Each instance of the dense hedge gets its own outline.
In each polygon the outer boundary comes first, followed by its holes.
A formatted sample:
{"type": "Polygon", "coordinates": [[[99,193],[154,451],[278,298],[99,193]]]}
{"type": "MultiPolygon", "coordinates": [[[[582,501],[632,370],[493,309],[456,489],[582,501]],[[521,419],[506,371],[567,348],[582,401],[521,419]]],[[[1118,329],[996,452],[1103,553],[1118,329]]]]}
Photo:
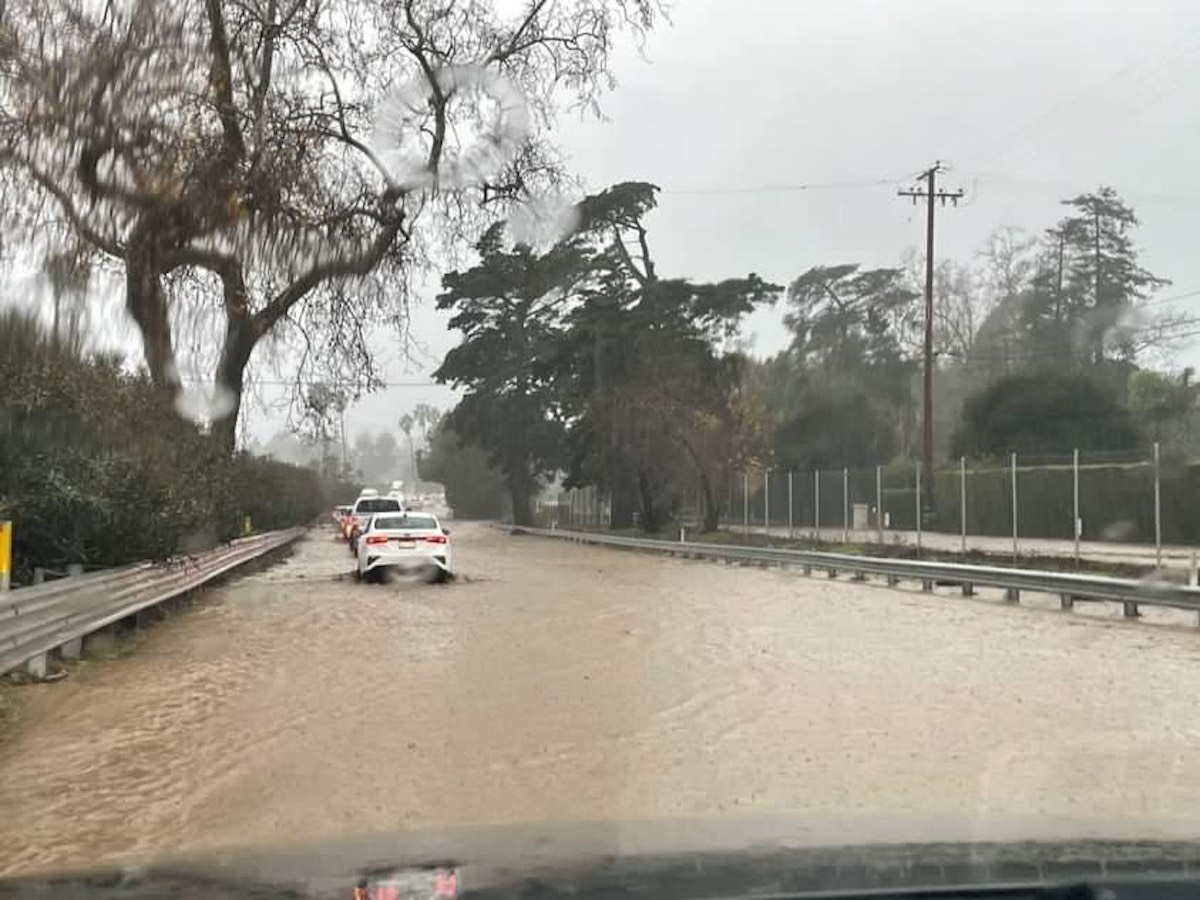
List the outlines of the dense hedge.
{"type": "MultiPolygon", "coordinates": [[[[1154,501],[1154,467],[1148,463],[1127,464],[1109,463],[1080,466],[1080,513],[1083,539],[1151,543],[1155,538],[1154,501]]],[[[1018,467],[1017,481],[1017,525],[1021,537],[1073,539],[1073,478],[1070,464],[1018,467]]],[[[970,534],[1004,536],[1012,535],[1012,483],[1010,469],[1001,465],[985,468],[977,464],[967,470],[967,530],[970,534]]],[[[1162,538],[1165,543],[1186,544],[1200,543],[1200,517],[1196,513],[1196,498],[1200,496],[1200,465],[1164,461],[1161,471],[1162,538]]],[[[957,469],[940,470],[935,479],[935,530],[957,533],[961,528],[961,479],[957,469]]],[[[884,506],[895,529],[915,528],[915,492],[910,488],[885,490],[884,506]]]]}
{"type": "Polygon", "coordinates": [[[29,316],[9,311],[0,313],[0,517],[14,520],[15,582],[24,581],[33,567],[59,569],[72,562],[100,568],[142,559],[159,558],[229,540],[241,532],[248,517],[254,530],[268,530],[312,522],[327,505],[316,472],[242,453],[231,458],[220,451],[203,429],[176,414],[170,402],[145,377],[128,373],[113,359],[90,357],[48,335],[29,316]]]}
{"type": "MultiPolygon", "coordinates": [[[[1083,540],[1151,543],[1155,540],[1154,466],[1147,460],[1086,462],[1080,465],[1079,490],[1083,540]]],[[[1018,531],[1023,538],[1073,538],[1073,483],[1071,463],[1058,461],[1046,465],[1035,459],[1018,466],[1018,531]]],[[[970,534],[1008,537],[1012,534],[1012,483],[1010,469],[1002,462],[969,461],[967,472],[967,530],[970,534]]],[[[1195,510],[1200,493],[1200,464],[1164,459],[1161,465],[1161,524],[1164,544],[1200,544],[1200,517],[1195,510]]],[[[825,470],[821,477],[820,517],[823,528],[841,528],[848,508],[861,503],[873,509],[876,501],[876,470],[872,467],[849,470],[845,484],[850,497],[845,501],[842,470],[825,470]]],[[[882,469],[882,502],[892,530],[915,530],[917,516],[915,464],[899,460],[882,469]]],[[[958,466],[939,469],[934,480],[934,520],[925,526],[931,530],[958,534],[961,528],[961,481],[958,466]]],[[[793,521],[800,528],[812,527],[815,512],[813,472],[795,473],[792,501],[793,521]]],[[[770,514],[773,525],[787,525],[788,504],[787,472],[775,472],[770,479],[770,514]]],[[[750,521],[761,525],[764,508],[761,475],[751,482],[750,521]]],[[[728,493],[728,521],[740,522],[744,516],[740,484],[728,493]]]]}

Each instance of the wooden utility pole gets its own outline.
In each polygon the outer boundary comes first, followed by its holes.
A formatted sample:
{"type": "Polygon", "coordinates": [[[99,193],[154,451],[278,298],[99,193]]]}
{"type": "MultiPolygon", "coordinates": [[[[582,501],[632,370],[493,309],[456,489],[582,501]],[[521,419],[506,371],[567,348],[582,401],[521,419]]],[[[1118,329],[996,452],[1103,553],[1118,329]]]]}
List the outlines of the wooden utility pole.
{"type": "Polygon", "coordinates": [[[938,201],[942,206],[951,201],[955,206],[964,194],[962,190],[950,191],[938,190],[936,186],[937,173],[944,170],[942,163],[938,161],[918,177],[918,182],[925,182],[927,186],[923,189],[900,190],[897,195],[911,198],[915,206],[919,198],[927,199],[926,272],[925,295],[923,398],[923,469],[926,474],[924,482],[923,517],[929,520],[932,510],[932,488],[934,483],[933,440],[933,379],[934,359],[933,336],[933,299],[935,244],[935,211],[938,201]]]}

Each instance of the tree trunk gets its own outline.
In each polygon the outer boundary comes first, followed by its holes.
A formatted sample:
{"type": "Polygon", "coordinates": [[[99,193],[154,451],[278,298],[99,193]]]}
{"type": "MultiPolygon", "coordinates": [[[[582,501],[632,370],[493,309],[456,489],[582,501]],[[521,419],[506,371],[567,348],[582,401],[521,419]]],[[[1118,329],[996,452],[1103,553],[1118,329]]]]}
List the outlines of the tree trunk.
{"type": "Polygon", "coordinates": [[[658,531],[661,524],[658,520],[658,511],[656,507],[650,480],[645,472],[640,472],[638,476],[638,489],[641,511],[641,527],[644,532],[653,534],[658,531]]]}
{"type": "Polygon", "coordinates": [[[212,428],[218,446],[227,456],[232,455],[236,447],[236,432],[244,389],[245,372],[257,341],[257,336],[252,322],[247,316],[227,313],[227,326],[221,355],[216,368],[215,379],[216,400],[220,414],[214,417],[212,428]]]}
{"type": "Polygon", "coordinates": [[[126,308],[139,329],[146,364],[153,382],[156,386],[173,391],[181,384],[175,363],[172,336],[166,300],[162,288],[160,252],[154,233],[146,226],[139,226],[130,240],[126,257],[126,308]]]}
{"type": "Polygon", "coordinates": [[[520,526],[535,526],[535,520],[532,503],[532,495],[527,484],[523,483],[525,479],[509,479],[509,488],[514,524],[520,526]]]}
{"type": "Polygon", "coordinates": [[[704,502],[703,531],[708,532],[718,531],[721,509],[710,479],[705,471],[701,470],[700,474],[701,486],[704,502]]]}
{"type": "Polygon", "coordinates": [[[631,528],[634,523],[634,514],[638,507],[638,499],[632,483],[628,478],[618,476],[611,481],[611,502],[610,527],[614,529],[620,529],[631,528]]]}

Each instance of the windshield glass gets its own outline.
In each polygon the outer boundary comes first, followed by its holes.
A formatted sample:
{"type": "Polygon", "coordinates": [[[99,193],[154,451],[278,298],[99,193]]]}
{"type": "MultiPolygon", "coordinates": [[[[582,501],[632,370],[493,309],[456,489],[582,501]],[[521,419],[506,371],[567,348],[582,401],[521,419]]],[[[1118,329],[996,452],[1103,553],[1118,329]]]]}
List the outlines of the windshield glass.
{"type": "Polygon", "coordinates": [[[0,13],[0,685],[0,874],[282,845],[315,862],[325,841],[386,832],[379,848],[412,847],[436,830],[541,830],[550,848],[567,821],[597,825],[579,859],[632,856],[631,823],[658,823],[664,851],[712,822],[736,853],[765,835],[733,823],[761,819],[802,844],[1200,836],[1200,126],[1200,3],[1195,0],[287,0],[2,0],[0,13]]]}
{"type": "Polygon", "coordinates": [[[358,501],[355,508],[358,514],[368,513],[374,513],[400,511],[402,507],[399,501],[393,498],[372,498],[358,501]]]}
{"type": "Polygon", "coordinates": [[[424,530],[435,529],[439,526],[433,517],[426,516],[408,515],[400,517],[380,516],[373,520],[372,526],[373,530],[424,530]]]}

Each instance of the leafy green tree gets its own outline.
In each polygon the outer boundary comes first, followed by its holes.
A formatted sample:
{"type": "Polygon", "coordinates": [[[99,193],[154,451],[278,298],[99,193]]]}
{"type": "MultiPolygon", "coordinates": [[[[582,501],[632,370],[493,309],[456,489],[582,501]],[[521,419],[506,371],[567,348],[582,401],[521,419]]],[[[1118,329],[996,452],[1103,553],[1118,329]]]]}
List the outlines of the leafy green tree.
{"type": "Polygon", "coordinates": [[[1119,402],[1115,393],[1094,379],[1082,375],[1047,372],[1038,374],[1011,376],[1001,379],[966,402],[961,425],[953,441],[953,455],[988,456],[1012,452],[1027,453],[1062,454],[1076,448],[1091,450],[1128,450],[1138,447],[1140,436],[1132,414],[1119,402]]]}
{"type": "Polygon", "coordinates": [[[555,354],[565,307],[587,270],[583,250],[569,239],[540,254],[522,243],[506,250],[503,222],[490,227],[477,246],[481,261],[469,270],[445,274],[437,308],[454,310],[449,325],[463,334],[462,342],[450,351],[433,377],[465,389],[465,397],[451,413],[451,427],[464,440],[483,448],[507,481],[515,523],[533,524],[532,500],[542,478],[557,469],[561,458],[562,427],[553,415],[556,405],[551,360],[555,354]]]}
{"type": "Polygon", "coordinates": [[[790,397],[786,412],[776,422],[773,437],[773,462],[780,468],[799,471],[848,466],[852,467],[876,464],[892,455],[896,444],[895,431],[883,405],[851,377],[811,373],[789,383],[790,397]]]}
{"type": "Polygon", "coordinates": [[[1132,361],[1138,346],[1135,334],[1138,326],[1131,314],[1153,291],[1170,283],[1142,267],[1133,236],[1140,222],[1133,209],[1123,202],[1111,187],[1101,186],[1097,191],[1061,201],[1073,211],[1045,234],[1043,260],[1026,313],[1026,327],[1035,334],[1037,353],[1044,356],[1043,365],[1051,365],[1055,360],[1074,359],[1076,364],[1100,364],[1107,359],[1132,361]]]}
{"type": "Polygon", "coordinates": [[[1200,386],[1192,382],[1194,371],[1188,367],[1178,377],[1148,370],[1140,370],[1131,376],[1128,387],[1128,405],[1141,422],[1144,429],[1156,441],[1164,441],[1171,432],[1173,426],[1184,432],[1182,436],[1186,441],[1190,415],[1196,407],[1200,386]]]}
{"type": "Polygon", "coordinates": [[[656,205],[658,187],[644,182],[623,182],[581,202],[579,235],[590,243],[592,279],[568,318],[559,359],[564,376],[564,404],[570,417],[570,482],[595,484],[613,494],[613,525],[629,525],[635,505],[644,528],[654,531],[677,507],[682,491],[698,488],[705,500],[705,526],[715,528],[721,510],[719,485],[739,456],[745,422],[739,398],[743,360],[721,348],[735,333],[738,320],[758,304],[772,300],[779,289],[753,274],[712,284],[661,277],[653,258],[645,218],[656,205]]]}
{"type": "Polygon", "coordinates": [[[419,474],[423,481],[439,483],[445,487],[447,502],[456,517],[464,519],[501,519],[510,512],[508,489],[503,475],[490,462],[487,452],[478,446],[463,443],[453,428],[452,419],[447,415],[431,430],[428,448],[418,454],[419,474]]]}
{"type": "Polygon", "coordinates": [[[856,380],[866,392],[898,410],[910,404],[910,379],[915,369],[904,350],[899,323],[911,309],[918,295],[906,285],[903,270],[892,268],[864,270],[857,264],[813,267],[793,281],[786,293],[790,309],[784,320],[794,335],[791,350],[795,363],[804,370],[816,369],[856,380]]]}

